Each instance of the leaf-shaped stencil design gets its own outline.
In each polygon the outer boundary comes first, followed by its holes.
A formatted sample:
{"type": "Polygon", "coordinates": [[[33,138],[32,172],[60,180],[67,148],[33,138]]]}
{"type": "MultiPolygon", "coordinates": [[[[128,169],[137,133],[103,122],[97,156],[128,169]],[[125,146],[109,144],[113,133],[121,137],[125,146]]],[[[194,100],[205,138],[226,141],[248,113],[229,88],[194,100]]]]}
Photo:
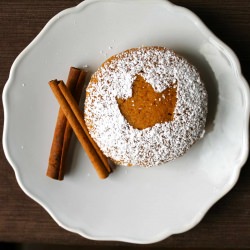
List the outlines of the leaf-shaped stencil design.
{"type": "Polygon", "coordinates": [[[176,83],[170,85],[170,87],[159,93],[154,91],[153,87],[149,83],[145,81],[143,77],[138,74],[132,86],[132,97],[126,99],[116,98],[121,112],[131,126],[138,129],[143,129],[154,126],[157,123],[162,123],[172,121],[174,118],[174,112],[176,104],[177,98],[177,88],[176,83]]]}

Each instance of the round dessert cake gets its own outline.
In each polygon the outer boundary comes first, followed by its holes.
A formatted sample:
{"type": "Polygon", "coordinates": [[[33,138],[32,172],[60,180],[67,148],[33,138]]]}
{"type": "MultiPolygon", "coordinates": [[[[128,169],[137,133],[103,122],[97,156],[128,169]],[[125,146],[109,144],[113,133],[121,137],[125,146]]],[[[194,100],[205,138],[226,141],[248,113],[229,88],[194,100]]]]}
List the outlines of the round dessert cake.
{"type": "Polygon", "coordinates": [[[207,112],[207,93],[204,85],[201,80],[197,69],[173,51],[162,47],[142,47],[127,50],[108,59],[102,65],[92,76],[86,91],[86,96],[84,109],[85,121],[90,134],[105,155],[118,164],[129,166],[135,165],[149,167],[173,160],[181,156],[199,139],[203,138],[207,112]]]}

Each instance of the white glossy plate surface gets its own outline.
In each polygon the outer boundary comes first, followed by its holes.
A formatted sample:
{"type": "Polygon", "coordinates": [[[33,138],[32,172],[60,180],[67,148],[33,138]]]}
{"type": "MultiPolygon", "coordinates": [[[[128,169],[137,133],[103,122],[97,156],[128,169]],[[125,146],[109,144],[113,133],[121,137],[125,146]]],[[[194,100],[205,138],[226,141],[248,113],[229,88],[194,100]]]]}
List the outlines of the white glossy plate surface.
{"type": "Polygon", "coordinates": [[[10,76],[3,93],[3,99],[5,119],[4,123],[3,144],[6,156],[15,171],[18,182],[24,192],[44,207],[56,221],[60,225],[66,229],[78,233],[87,238],[99,240],[117,240],[138,243],[152,243],[163,239],[173,234],[184,232],[197,224],[212,205],[233,187],[238,178],[239,172],[247,157],[248,149],[249,88],[241,73],[239,63],[233,52],[209,31],[194,14],[184,8],[178,7],[163,0],[87,0],[76,7],[64,11],[55,16],[29,46],[18,56],[11,69],[10,76]],[[186,155],[164,166],[147,169],[134,167],[130,168],[118,167],[107,180],[99,180],[89,161],[79,143],[74,140],[70,161],[71,169],[62,182],[55,181],[45,176],[52,137],[58,109],[58,105],[47,83],[51,79],[66,79],[70,66],[82,67],[87,64],[92,73],[108,57],[126,49],[144,45],[157,45],[172,48],[184,56],[198,68],[207,87],[209,96],[209,110],[207,132],[204,138],[193,146],[186,155]]]}

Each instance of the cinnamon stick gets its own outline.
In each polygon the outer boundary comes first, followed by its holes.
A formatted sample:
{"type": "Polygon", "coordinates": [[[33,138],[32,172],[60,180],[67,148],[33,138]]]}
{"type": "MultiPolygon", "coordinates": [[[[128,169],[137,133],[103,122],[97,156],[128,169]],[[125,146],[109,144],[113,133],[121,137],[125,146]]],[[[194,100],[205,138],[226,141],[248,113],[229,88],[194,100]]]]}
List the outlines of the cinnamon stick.
{"type": "Polygon", "coordinates": [[[54,94],[58,101],[63,112],[71,126],[79,141],[83,147],[85,151],[93,165],[99,177],[102,179],[106,178],[109,174],[109,173],[106,168],[98,154],[85,133],[81,125],[83,118],[82,113],[80,117],[77,117],[75,113],[73,112],[76,110],[81,113],[78,106],[70,92],[69,92],[67,88],[66,89],[66,95],[65,97],[63,93],[59,87],[59,85],[62,86],[62,85],[66,87],[63,82],[64,81],[58,81],[54,80],[49,82],[49,84],[54,94]],[[72,100],[69,102],[74,105],[74,111],[70,105],[67,100],[68,99],[72,100]],[[81,123],[79,121],[80,119],[81,123]]]}
{"type": "MultiPolygon", "coordinates": [[[[59,170],[58,180],[63,180],[66,167],[67,157],[69,149],[71,139],[72,135],[72,129],[68,121],[67,121],[65,130],[64,135],[64,137],[62,151],[60,166],[60,172],[59,170]]],[[[73,87],[75,88],[70,91],[74,97],[78,105],[79,103],[87,73],[86,71],[77,69],[80,73],[78,77],[78,79],[74,79],[76,84],[74,84],[75,86],[73,87]]],[[[74,72],[76,68],[71,68],[70,72],[72,71],[74,72]]],[[[71,89],[67,86],[68,89],[70,90],[71,89]]],[[[70,75],[69,73],[69,79],[70,77],[71,73],[70,75]]],[[[67,118],[64,115],[65,119],[67,118]]]]}
{"type": "Polygon", "coordinates": [[[112,171],[108,162],[108,160],[107,158],[102,152],[90,135],[86,126],[82,113],[78,107],[78,106],[74,99],[70,94],[67,88],[63,82],[60,82],[58,85],[59,88],[67,101],[72,109],[79,122],[88,138],[91,143],[99,156],[101,159],[105,167],[109,173],[112,172],[112,171]]]}
{"type": "MultiPolygon", "coordinates": [[[[67,120],[62,110],[60,108],[59,110],[57,120],[54,133],[49,159],[47,171],[46,175],[49,177],[54,178],[52,179],[62,180],[64,176],[65,161],[66,157],[66,153],[68,150],[71,134],[69,127],[67,120]]],[[[67,81],[67,87],[71,93],[76,89],[77,82],[79,78],[82,71],[81,70],[77,68],[71,67],[69,73],[67,81]]]]}

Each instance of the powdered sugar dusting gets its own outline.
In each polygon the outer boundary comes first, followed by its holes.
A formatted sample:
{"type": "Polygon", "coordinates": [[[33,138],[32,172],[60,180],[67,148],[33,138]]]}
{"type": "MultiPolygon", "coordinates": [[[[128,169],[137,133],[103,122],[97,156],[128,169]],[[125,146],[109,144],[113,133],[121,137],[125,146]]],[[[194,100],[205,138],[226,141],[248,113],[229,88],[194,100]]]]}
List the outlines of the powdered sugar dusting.
{"type": "Polygon", "coordinates": [[[124,165],[138,165],[147,167],[160,164],[177,158],[185,153],[195,141],[203,137],[207,111],[207,94],[204,86],[196,69],[183,58],[177,55],[172,51],[164,48],[154,47],[141,47],[143,48],[132,49],[121,53],[106,61],[94,74],[86,91],[87,93],[85,103],[85,120],[91,135],[103,152],[114,161],[124,165]],[[133,128],[127,121],[121,113],[116,99],[121,98],[125,99],[132,96],[132,85],[137,75],[141,75],[148,83],[150,83],[156,92],[161,92],[173,83],[177,84],[177,101],[173,121],[156,124],[152,127],[141,130],[133,128]]]}

